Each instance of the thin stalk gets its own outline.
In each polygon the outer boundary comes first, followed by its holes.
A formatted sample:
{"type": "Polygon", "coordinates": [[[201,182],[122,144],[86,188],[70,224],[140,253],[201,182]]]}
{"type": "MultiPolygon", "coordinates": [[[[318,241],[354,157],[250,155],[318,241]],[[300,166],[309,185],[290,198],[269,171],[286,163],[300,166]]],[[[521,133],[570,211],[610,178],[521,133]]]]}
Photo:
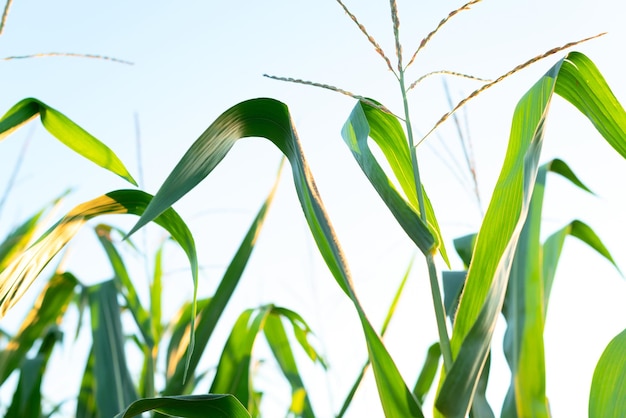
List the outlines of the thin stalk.
{"type": "MultiPolygon", "coordinates": [[[[432,254],[428,254],[426,258],[428,269],[439,338],[443,359],[443,366],[446,371],[450,369],[452,365],[452,356],[449,336],[447,326],[445,309],[441,295],[441,290],[438,282],[437,271],[432,254]]],[[[409,108],[405,86],[404,72],[399,62],[399,81],[403,102],[405,116],[404,120],[407,132],[415,185],[421,220],[427,225],[427,216],[425,206],[424,195],[420,175],[409,112],[409,108]]]]}

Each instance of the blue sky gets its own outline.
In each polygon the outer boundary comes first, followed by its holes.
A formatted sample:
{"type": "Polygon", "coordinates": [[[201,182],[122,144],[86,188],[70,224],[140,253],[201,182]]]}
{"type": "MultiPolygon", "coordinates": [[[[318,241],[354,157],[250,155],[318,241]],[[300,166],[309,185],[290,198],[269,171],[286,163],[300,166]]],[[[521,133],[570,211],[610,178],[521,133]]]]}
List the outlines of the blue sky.
{"type": "MultiPolygon", "coordinates": [[[[242,100],[262,96],[278,98],[288,104],[321,193],[353,271],[360,296],[374,324],[382,323],[386,308],[415,250],[367,183],[341,140],[340,130],[355,100],[324,90],[265,79],[263,73],[328,83],[374,99],[399,112],[402,106],[394,78],[368,42],[335,1],[275,0],[266,1],[194,2],[134,1],[84,2],[67,0],[56,2],[15,2],[0,42],[3,56],[51,52],[100,54],[130,61],[133,65],[78,58],[44,58],[5,61],[0,108],[7,110],[23,97],[35,97],[60,110],[115,150],[147,192],[154,192],[197,136],[224,110],[242,100]],[[137,120],[141,142],[141,164],[137,163],[137,120]]],[[[445,69],[493,79],[531,57],[565,43],[607,31],[607,36],[576,47],[595,61],[619,99],[626,100],[626,84],[623,79],[624,7],[619,1],[530,1],[486,1],[453,19],[430,43],[413,67],[409,81],[429,71],[445,69]]],[[[320,417],[336,411],[366,355],[355,314],[319,258],[300,212],[289,173],[284,173],[277,200],[243,282],[220,328],[223,336],[240,310],[271,302],[298,310],[311,324],[332,366],[328,377],[306,366],[320,417]]],[[[567,242],[555,284],[546,329],[548,388],[554,416],[579,416],[585,410],[593,366],[610,338],[626,327],[624,280],[609,265],[576,242],[567,242]]],[[[588,197],[559,179],[548,180],[546,234],[579,217],[593,227],[604,240],[621,267],[625,268],[624,225],[619,224],[626,206],[621,179],[625,178],[626,165],[570,105],[555,99],[548,124],[543,159],[562,157],[597,195],[588,197]]],[[[174,206],[194,230],[203,266],[200,293],[210,294],[273,181],[280,158],[278,151],[261,139],[242,140],[209,178],[174,206]]],[[[63,209],[127,184],[84,162],[54,141],[36,121],[2,142],[4,161],[0,166],[0,175],[7,179],[27,137],[32,136],[17,184],[1,214],[0,231],[7,231],[26,215],[69,188],[74,188],[63,209]]],[[[501,166],[514,105],[520,97],[563,53],[539,62],[472,101],[460,115],[468,118],[484,210],[501,166]]],[[[448,122],[418,150],[424,178],[447,241],[478,229],[481,215],[472,196],[441,160],[447,148],[460,158],[454,126],[448,122]]],[[[417,263],[386,342],[408,381],[412,379],[436,333],[424,265],[417,263]]],[[[404,54],[412,54],[422,38],[449,12],[463,3],[398,1],[404,54]]],[[[415,130],[424,133],[448,109],[440,77],[434,76],[410,93],[415,130]]],[[[88,284],[106,279],[111,275],[91,233],[81,233],[67,263],[88,284]]],[[[393,61],[394,45],[387,1],[346,2],[393,61]]],[[[182,255],[173,250],[170,277],[173,305],[192,294],[182,255]]],[[[375,388],[371,378],[356,398],[351,417],[376,410],[375,388]]],[[[490,394],[496,411],[508,384],[505,361],[496,355],[495,364],[505,372],[494,376],[490,394]]],[[[480,85],[473,80],[447,79],[455,102],[480,85]]],[[[27,302],[6,317],[6,322],[17,321],[27,302]]],[[[267,396],[268,408],[279,406],[279,394],[267,396]]],[[[268,387],[278,384],[276,376],[260,376],[268,387]]],[[[69,346],[58,356],[68,361],[74,355],[69,346]]],[[[147,243],[162,233],[151,227],[147,243]]],[[[132,219],[110,221],[130,227],[132,219]]],[[[219,353],[221,342],[210,349],[219,353]]]]}

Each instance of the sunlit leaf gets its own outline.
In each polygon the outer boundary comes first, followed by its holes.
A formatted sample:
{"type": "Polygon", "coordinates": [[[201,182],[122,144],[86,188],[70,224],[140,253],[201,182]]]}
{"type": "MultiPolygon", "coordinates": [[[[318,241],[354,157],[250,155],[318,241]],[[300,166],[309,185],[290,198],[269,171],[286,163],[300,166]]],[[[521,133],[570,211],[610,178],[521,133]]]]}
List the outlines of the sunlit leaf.
{"type": "Polygon", "coordinates": [[[596,366],[593,376],[589,401],[589,418],[619,418],[626,415],[626,354],[626,329],[612,339],[605,349],[596,366]]]}
{"type": "Polygon", "coordinates": [[[268,139],[278,147],[290,162],[297,194],[307,222],[321,254],[338,284],[354,304],[363,328],[383,408],[388,417],[423,416],[420,408],[378,335],[374,330],[356,296],[351,277],[345,258],[325,210],[304,156],[287,108],[284,104],[275,100],[262,98],[250,100],[237,104],[222,114],[200,137],[185,154],[163,184],[144,214],[130,232],[133,233],[181,198],[207,176],[225,156],[237,140],[248,137],[260,137],[268,139]]]}
{"type": "Polygon", "coordinates": [[[80,155],[98,165],[118,175],[136,186],[137,184],[114,152],[101,142],[72,121],[60,112],[34,98],[28,98],[22,100],[15,105],[0,118],[0,141],[17,129],[39,115],[43,126],[54,136],[65,145],[80,155]]]}
{"type": "MultiPolygon", "coordinates": [[[[198,324],[196,328],[195,337],[197,348],[191,355],[189,363],[189,373],[194,373],[207,344],[223,312],[238,284],[253,251],[278,187],[282,165],[281,161],[278,175],[268,195],[251,224],[237,251],[226,270],[213,296],[206,306],[198,309],[198,324]]],[[[168,354],[167,381],[163,394],[170,395],[185,393],[185,385],[182,378],[185,370],[182,364],[175,361],[175,356],[168,354]]],[[[189,340],[181,336],[177,340],[172,339],[168,353],[178,352],[189,340]]]]}
{"type": "Polygon", "coordinates": [[[174,416],[184,418],[249,418],[250,416],[246,410],[234,396],[228,395],[206,394],[204,395],[172,396],[157,398],[141,399],[134,402],[122,413],[115,416],[115,418],[130,418],[141,415],[143,412],[152,411],[160,412],[169,416],[174,416]]]}
{"type": "Polygon", "coordinates": [[[42,411],[42,400],[41,385],[45,370],[53,347],[61,339],[62,335],[58,328],[54,327],[47,331],[46,335],[43,337],[41,345],[37,353],[33,358],[29,358],[24,361],[20,368],[20,377],[11,403],[6,412],[6,417],[35,418],[40,418],[42,411]]]}
{"type": "Polygon", "coordinates": [[[547,173],[554,172],[561,175],[585,191],[590,191],[575,175],[571,169],[562,160],[552,160],[539,168],[527,218],[520,237],[513,264],[503,310],[507,323],[507,329],[504,339],[504,352],[511,371],[511,383],[503,405],[501,416],[514,418],[525,416],[549,417],[550,411],[546,390],[545,361],[543,335],[551,287],[562,246],[566,236],[570,234],[577,236],[606,257],[614,264],[610,255],[595,233],[586,225],[578,221],[573,222],[550,237],[543,247],[540,242],[540,234],[543,202],[547,173]]]}
{"type": "Polygon", "coordinates": [[[426,197],[427,218],[430,224],[425,225],[420,216],[417,200],[416,189],[407,141],[403,131],[397,119],[375,107],[359,102],[355,107],[342,130],[342,135],[357,162],[392,213],[402,228],[424,254],[429,254],[438,248],[445,261],[449,264],[437,222],[431,205],[426,197]],[[369,136],[373,139],[382,150],[405,194],[406,198],[399,193],[376,160],[368,145],[369,136]]]}
{"type": "MultiPolygon", "coordinates": [[[[13,261],[0,275],[0,317],[4,315],[8,309],[16,303],[45,267],[52,259],[74,236],[88,220],[101,215],[116,214],[130,214],[141,215],[144,211],[151,199],[150,195],[144,192],[136,190],[118,190],[79,205],[53,226],[34,244],[13,261]]],[[[166,229],[186,253],[190,263],[193,282],[194,296],[194,302],[197,294],[197,282],[198,266],[194,240],[187,226],[176,212],[170,208],[153,221],[166,229]]],[[[189,349],[193,351],[193,338],[189,349]]],[[[192,320],[196,319],[194,310],[192,320]]]]}
{"type": "Polygon", "coordinates": [[[54,274],[47,283],[35,302],[32,308],[20,326],[19,330],[0,353],[0,384],[4,383],[9,376],[24,360],[28,352],[39,339],[45,336],[48,329],[60,323],[74,294],[75,289],[78,283],[77,279],[69,273],[54,274]]]}
{"type": "Polygon", "coordinates": [[[462,417],[467,413],[482,369],[487,356],[496,319],[504,301],[507,281],[518,239],[526,217],[537,171],[546,114],[552,96],[555,91],[583,111],[592,121],[604,137],[622,156],[626,156],[626,142],[624,135],[626,124],[626,114],[610,91],[601,75],[585,56],[579,53],[570,53],[565,59],[560,61],[541,78],[519,102],[514,115],[509,144],[502,171],[495,188],[492,199],[479,233],[454,327],[451,343],[455,361],[443,383],[436,404],[437,409],[447,417],[462,417]]]}

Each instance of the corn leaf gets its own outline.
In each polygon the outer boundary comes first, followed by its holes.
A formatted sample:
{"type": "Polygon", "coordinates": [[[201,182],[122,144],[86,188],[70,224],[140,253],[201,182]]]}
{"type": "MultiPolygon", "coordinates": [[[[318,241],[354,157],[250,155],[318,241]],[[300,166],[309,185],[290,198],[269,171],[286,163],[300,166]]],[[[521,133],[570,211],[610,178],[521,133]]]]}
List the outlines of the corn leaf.
{"type": "Polygon", "coordinates": [[[56,327],[52,327],[47,330],[36,355],[32,358],[26,359],[20,367],[20,376],[16,390],[14,394],[12,402],[7,411],[6,416],[9,417],[32,418],[40,418],[42,411],[42,403],[41,384],[50,355],[55,344],[61,341],[62,337],[61,331],[56,327]]]}
{"type": "Polygon", "coordinates": [[[354,304],[363,328],[383,408],[387,417],[423,416],[418,403],[402,378],[396,366],[375,330],[374,330],[356,296],[351,276],[343,253],[325,210],[304,156],[287,108],[284,104],[275,100],[260,98],[239,103],[222,114],[198,139],[185,154],[163,184],[144,214],[130,232],[132,234],[173,204],[206,177],[225,156],[238,139],[249,137],[260,137],[268,139],[278,147],[290,162],[297,194],[307,222],[321,254],[338,284],[354,304]]]}
{"type": "Polygon", "coordinates": [[[114,173],[137,187],[137,184],[123,164],[112,150],[61,113],[55,109],[34,98],[28,98],[22,100],[15,105],[0,118],[0,141],[10,134],[39,115],[43,126],[54,136],[65,145],[80,155],[98,165],[114,173]]]}
{"type": "Polygon", "coordinates": [[[496,319],[504,301],[507,282],[518,240],[527,215],[537,173],[545,120],[550,101],[554,92],[560,94],[587,115],[609,144],[622,155],[626,157],[626,141],[624,135],[626,124],[626,114],[612,94],[601,75],[589,59],[579,53],[570,53],[543,76],[519,102],[514,115],[509,143],[503,167],[478,236],[463,294],[458,309],[451,340],[454,362],[443,382],[436,403],[436,409],[446,417],[462,417],[467,414],[483,367],[486,361],[496,319]]]}
{"type": "Polygon", "coordinates": [[[514,418],[527,416],[550,417],[550,410],[546,390],[543,333],[548,306],[550,290],[560,253],[565,237],[569,234],[576,236],[603,255],[615,265],[611,256],[591,228],[578,221],[573,222],[550,237],[547,242],[548,253],[546,258],[545,246],[540,243],[541,218],[547,173],[552,172],[558,173],[585,191],[590,191],[575,175],[571,169],[562,160],[553,160],[539,168],[527,218],[519,240],[511,272],[503,309],[503,313],[507,321],[507,329],[504,339],[504,351],[511,370],[511,384],[504,402],[501,416],[514,418]]]}
{"type": "Polygon", "coordinates": [[[94,370],[95,365],[94,348],[92,343],[87,360],[81,382],[79,393],[77,399],[76,411],[75,418],[98,418],[98,411],[96,397],[96,380],[94,370]]]}
{"type": "Polygon", "coordinates": [[[589,407],[589,418],[616,418],[626,416],[626,354],[626,329],[612,339],[605,349],[596,366],[593,376],[590,394],[589,407]]]}
{"type": "MultiPolygon", "coordinates": [[[[213,296],[208,304],[199,311],[198,325],[195,332],[195,339],[198,348],[190,355],[189,370],[193,375],[196,369],[201,357],[224,310],[236,288],[253,251],[278,187],[282,165],[281,161],[278,175],[266,199],[262,205],[249,228],[247,233],[226,270],[213,296]]],[[[185,370],[182,363],[177,363],[174,356],[168,355],[168,368],[167,383],[163,393],[169,395],[185,393],[185,385],[182,378],[185,370]]],[[[174,346],[171,342],[168,352],[172,353],[176,346],[176,352],[180,352],[180,342],[189,341],[181,338],[172,341],[178,343],[174,346]]]]}
{"type": "Polygon", "coordinates": [[[423,403],[427,394],[430,390],[437,374],[441,353],[439,343],[433,343],[427,351],[427,355],[414,387],[413,392],[418,400],[423,403]]]}
{"type": "MultiPolygon", "coordinates": [[[[311,418],[315,417],[311,403],[298,369],[289,340],[282,321],[281,317],[290,318],[296,313],[282,308],[272,309],[271,314],[267,317],[263,331],[272,352],[283,374],[291,386],[292,396],[292,402],[289,409],[288,416],[311,418]]],[[[310,347],[307,341],[307,347],[310,347]]]]}
{"type": "Polygon", "coordinates": [[[26,355],[37,341],[45,336],[48,330],[60,323],[73,297],[75,288],[78,284],[77,279],[69,273],[54,274],[46,284],[29,313],[21,325],[17,333],[0,353],[0,385],[5,382],[11,373],[26,359],[26,355]]]}
{"type": "Polygon", "coordinates": [[[113,416],[123,410],[129,404],[138,398],[128,368],[124,346],[124,337],[120,317],[121,311],[117,301],[118,294],[115,283],[111,280],[89,288],[89,299],[90,303],[94,361],[95,394],[98,410],[102,416],[113,416]]]}
{"type": "Polygon", "coordinates": [[[400,225],[421,251],[425,254],[429,254],[438,249],[447,265],[449,263],[439,228],[430,201],[425,197],[427,216],[430,224],[425,225],[420,216],[417,200],[416,189],[407,141],[400,124],[396,118],[371,105],[358,102],[342,130],[342,135],[357,162],[400,225]],[[368,137],[372,138],[383,152],[405,194],[406,198],[399,193],[376,160],[368,145],[368,137]]]}
{"type": "MultiPolygon", "coordinates": [[[[53,226],[34,244],[13,261],[0,275],[0,317],[5,314],[7,310],[17,302],[43,269],[51,260],[73,237],[88,220],[101,215],[131,213],[129,214],[141,215],[152,197],[146,193],[136,190],[118,190],[79,205],[53,226]]],[[[195,299],[197,284],[197,258],[193,238],[188,228],[176,212],[171,208],[154,221],[166,229],[184,250],[189,260],[191,266],[195,299]]]]}
{"type": "Polygon", "coordinates": [[[160,412],[169,416],[173,416],[185,418],[248,418],[251,416],[234,396],[228,395],[206,394],[203,395],[172,396],[157,398],[140,399],[131,404],[124,412],[115,416],[115,418],[130,418],[141,415],[143,412],[152,411],[160,412]]]}
{"type": "Polygon", "coordinates": [[[123,261],[121,256],[113,243],[111,236],[111,226],[100,224],[94,228],[98,238],[106,253],[114,272],[115,280],[119,290],[126,300],[129,309],[142,335],[144,342],[150,350],[154,347],[155,341],[152,331],[152,326],[151,315],[142,305],[137,292],[123,261]]]}
{"type": "Polygon", "coordinates": [[[259,407],[253,403],[254,399],[251,395],[250,374],[250,367],[253,347],[257,336],[264,326],[266,321],[270,314],[272,306],[266,306],[258,310],[250,309],[243,312],[234,325],[221,355],[214,380],[208,393],[227,393],[232,394],[245,406],[253,416],[259,407]]]}

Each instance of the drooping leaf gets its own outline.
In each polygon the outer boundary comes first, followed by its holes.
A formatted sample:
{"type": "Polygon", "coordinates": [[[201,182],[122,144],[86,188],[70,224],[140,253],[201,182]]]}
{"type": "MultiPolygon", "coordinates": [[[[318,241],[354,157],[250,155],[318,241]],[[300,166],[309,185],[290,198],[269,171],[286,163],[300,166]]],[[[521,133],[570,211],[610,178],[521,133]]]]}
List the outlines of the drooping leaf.
{"type": "Polygon", "coordinates": [[[22,100],[15,105],[0,118],[0,141],[4,138],[39,115],[43,126],[54,136],[65,145],[80,155],[98,165],[118,175],[135,186],[138,185],[112,150],[61,113],[55,109],[34,98],[28,98],[22,100]]]}
{"type": "MultiPolygon", "coordinates": [[[[278,175],[265,201],[259,210],[237,251],[226,270],[210,302],[198,311],[199,319],[195,334],[197,348],[191,356],[189,364],[189,373],[194,373],[206,346],[224,310],[239,282],[255,246],[269,209],[273,201],[278,186],[283,163],[281,162],[278,175]]],[[[173,356],[168,355],[168,367],[167,384],[162,394],[171,395],[186,393],[182,377],[184,373],[184,365],[176,362],[173,356]]],[[[184,342],[189,340],[181,339],[171,340],[169,352],[171,354],[174,346],[178,353],[181,346],[171,344],[175,342],[184,342]]]]}
{"type": "Polygon", "coordinates": [[[237,140],[248,137],[261,137],[270,140],[280,149],[290,162],[297,194],[307,222],[321,254],[338,284],[354,304],[363,328],[383,408],[387,416],[394,417],[423,416],[420,408],[378,335],[374,330],[356,296],[345,257],[326,213],[304,156],[287,108],[284,104],[272,99],[254,99],[237,104],[222,114],[200,137],[189,149],[165,181],[144,214],[130,232],[132,234],[183,196],[205,178],[225,156],[237,140]]]}
{"type": "Polygon", "coordinates": [[[429,224],[425,225],[420,215],[417,199],[416,189],[407,141],[403,131],[397,119],[377,108],[359,101],[355,107],[342,130],[342,135],[357,162],[392,213],[402,228],[424,254],[428,254],[438,249],[446,263],[449,264],[437,222],[431,205],[426,196],[425,203],[429,224]],[[369,136],[373,139],[382,150],[405,194],[406,198],[399,193],[376,160],[368,145],[369,136]]]}
{"type": "Polygon", "coordinates": [[[507,280],[520,232],[525,221],[537,171],[545,118],[550,100],[555,91],[579,108],[588,117],[611,146],[626,158],[626,142],[624,134],[626,126],[626,114],[610,91],[601,75],[586,57],[579,53],[570,53],[537,82],[518,104],[514,115],[509,144],[504,164],[477,240],[454,327],[451,343],[455,361],[442,386],[436,404],[437,409],[446,416],[461,417],[467,413],[487,355],[496,319],[503,303],[507,280]]]}
{"type": "Polygon", "coordinates": [[[68,306],[71,301],[78,282],[76,278],[69,273],[64,273],[53,275],[45,286],[17,333],[0,353],[0,386],[9,376],[24,360],[27,354],[36,342],[45,336],[48,329],[59,324],[66,311],[68,306]]]}
{"type": "Polygon", "coordinates": [[[123,412],[115,416],[115,418],[130,418],[141,415],[143,412],[152,411],[160,412],[169,416],[174,416],[184,418],[250,418],[250,415],[237,399],[231,395],[207,394],[203,395],[170,396],[158,398],[141,399],[134,402],[123,412]]]}
{"type": "Polygon", "coordinates": [[[599,360],[594,372],[592,382],[589,401],[589,418],[616,418],[626,416],[626,354],[626,329],[612,339],[605,349],[599,360]]]}
{"type": "MultiPolygon", "coordinates": [[[[8,309],[16,303],[44,268],[51,260],[73,237],[88,220],[101,215],[116,214],[130,214],[141,215],[151,200],[151,195],[138,190],[118,190],[79,205],[53,226],[34,244],[13,261],[0,275],[0,318],[4,315],[8,309]]],[[[192,274],[195,301],[197,293],[197,282],[198,266],[194,240],[189,230],[184,222],[174,210],[170,208],[162,213],[153,221],[168,231],[185,252],[189,260],[192,274]]],[[[193,333],[189,350],[193,352],[193,333]]],[[[191,320],[195,320],[195,309],[191,320]]]]}
{"type": "Polygon", "coordinates": [[[124,345],[124,336],[120,319],[121,311],[117,301],[117,290],[115,284],[112,280],[91,287],[89,292],[90,300],[94,362],[95,394],[98,410],[102,416],[114,416],[124,409],[129,404],[137,399],[135,388],[129,372],[124,345]]]}

